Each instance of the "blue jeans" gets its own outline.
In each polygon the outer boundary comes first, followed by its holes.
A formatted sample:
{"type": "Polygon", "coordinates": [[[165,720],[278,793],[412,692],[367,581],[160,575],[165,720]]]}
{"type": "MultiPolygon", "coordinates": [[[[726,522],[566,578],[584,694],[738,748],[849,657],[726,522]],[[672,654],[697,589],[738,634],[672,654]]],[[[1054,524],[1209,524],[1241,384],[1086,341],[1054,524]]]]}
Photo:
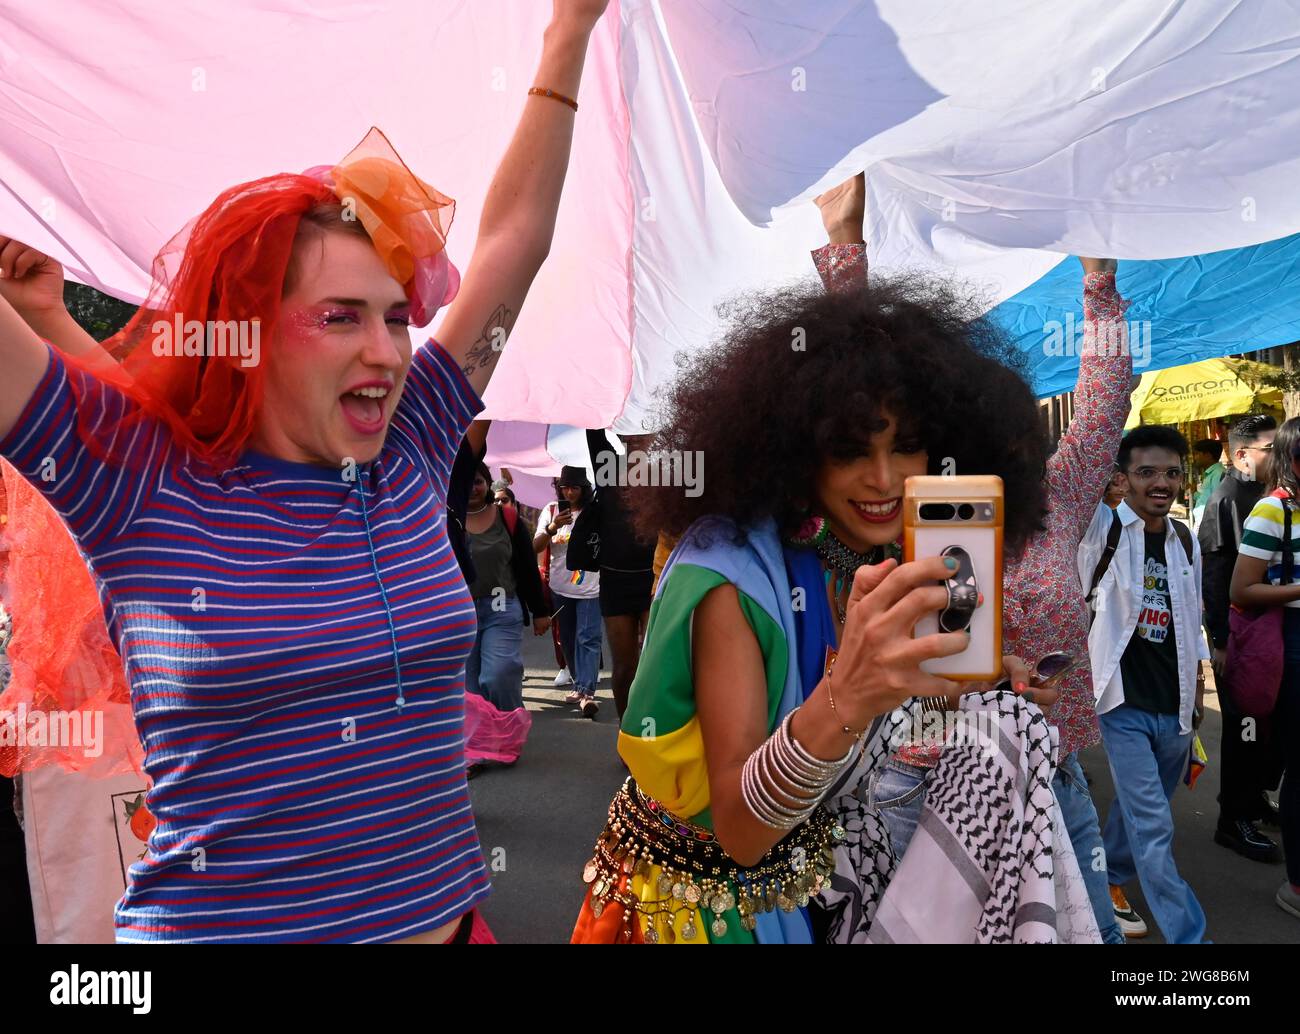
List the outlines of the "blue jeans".
{"type": "Polygon", "coordinates": [[[1072,752],[1061,757],[1053,782],[1053,786],[1072,847],[1075,853],[1103,941],[1108,944],[1125,944],[1126,939],[1117,922],[1109,893],[1107,864],[1098,816],[1076,753],[1072,752]]]}
{"type": "Polygon", "coordinates": [[[895,858],[900,862],[916,829],[924,802],[928,776],[933,770],[890,759],[871,784],[870,798],[887,830],[895,858]]]}
{"type": "Polygon", "coordinates": [[[1103,835],[1109,883],[1122,886],[1137,875],[1147,902],[1167,943],[1199,943],[1205,939],[1206,917],[1190,886],[1178,874],[1173,855],[1174,825],[1170,802],[1187,765],[1192,735],[1180,734],[1178,716],[1157,714],[1123,704],[1098,717],[1116,792],[1103,835]]]}
{"type": "Polygon", "coordinates": [[[478,626],[474,645],[466,661],[466,690],[484,697],[500,711],[510,711],[523,706],[522,690],[523,668],[522,657],[523,613],[521,604],[516,597],[498,597],[505,605],[499,610],[493,608],[494,597],[485,597],[474,600],[478,626]]]}
{"type": "Polygon", "coordinates": [[[560,630],[561,646],[577,691],[585,695],[594,695],[599,678],[599,665],[602,635],[602,622],[599,598],[579,599],[555,593],[554,598],[560,630]]]}

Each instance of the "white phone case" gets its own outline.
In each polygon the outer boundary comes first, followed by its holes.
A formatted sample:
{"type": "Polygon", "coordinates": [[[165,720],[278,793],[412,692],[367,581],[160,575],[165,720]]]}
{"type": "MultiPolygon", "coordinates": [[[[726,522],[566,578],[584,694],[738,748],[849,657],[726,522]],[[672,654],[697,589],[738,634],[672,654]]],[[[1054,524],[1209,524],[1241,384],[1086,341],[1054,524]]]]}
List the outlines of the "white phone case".
{"type": "MultiPolygon", "coordinates": [[[[1002,672],[1001,613],[1003,500],[1001,479],[991,476],[941,477],[926,476],[907,479],[904,500],[905,560],[941,556],[949,546],[964,549],[972,561],[977,587],[984,598],[983,605],[976,608],[970,621],[971,643],[962,653],[923,662],[922,670],[954,680],[995,681],[1002,672]],[[921,516],[921,506],[948,503],[956,509],[967,504],[975,510],[975,516],[968,520],[932,521],[921,516]]],[[[938,612],[920,619],[913,634],[918,637],[940,632],[938,612]]]]}

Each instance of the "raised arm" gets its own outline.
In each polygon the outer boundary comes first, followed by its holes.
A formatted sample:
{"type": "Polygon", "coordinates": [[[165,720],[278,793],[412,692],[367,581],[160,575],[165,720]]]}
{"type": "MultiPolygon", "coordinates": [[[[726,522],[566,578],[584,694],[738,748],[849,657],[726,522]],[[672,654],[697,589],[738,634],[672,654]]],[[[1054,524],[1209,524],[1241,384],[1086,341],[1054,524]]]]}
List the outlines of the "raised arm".
{"type": "Polygon", "coordinates": [[[24,368],[23,358],[11,362],[5,348],[6,333],[0,330],[0,367],[6,371],[5,383],[0,386],[0,437],[12,426],[46,369],[46,351],[39,338],[44,338],[65,354],[79,358],[92,369],[117,370],[117,363],[69,314],[63,300],[64,277],[62,267],[46,255],[16,240],[0,236],[0,297],[9,303],[9,310],[28,327],[27,346],[19,346],[36,366],[36,374],[19,393],[21,400],[5,422],[5,398],[14,385],[8,375],[9,370],[19,375],[24,368]],[[30,345],[33,332],[38,339],[34,348],[30,345]]]}
{"type": "Polygon", "coordinates": [[[1130,408],[1133,372],[1128,336],[1124,316],[1128,304],[1117,292],[1115,282],[1117,263],[1113,259],[1079,258],[1083,268],[1084,343],[1081,349],[1073,419],[1047,464],[1047,480],[1051,497],[1070,507],[1080,538],[1091,522],[1114,469],[1116,455],[1130,408]]]}
{"type": "Polygon", "coordinates": [[[58,265],[17,241],[0,236],[0,371],[0,438],[6,437],[14,427],[45,373],[48,363],[48,352],[41,339],[23,317],[34,308],[48,305],[55,289],[58,294],[58,307],[62,308],[62,272],[58,265]]]}
{"type": "MultiPolygon", "coordinates": [[[[551,247],[561,193],[569,162],[576,113],[571,107],[551,97],[529,95],[521,119],[487,193],[473,255],[460,290],[438,332],[437,339],[462,368],[476,392],[483,394],[533,280],[551,247]]],[[[542,57],[533,85],[576,99],[591,33],[609,0],[554,0],[554,15],[545,33],[542,57]]]]}
{"type": "Polygon", "coordinates": [[[812,253],[814,263],[827,291],[849,290],[864,287],[867,276],[867,249],[864,237],[865,199],[865,174],[861,173],[813,199],[820,211],[829,242],[812,253]]]}

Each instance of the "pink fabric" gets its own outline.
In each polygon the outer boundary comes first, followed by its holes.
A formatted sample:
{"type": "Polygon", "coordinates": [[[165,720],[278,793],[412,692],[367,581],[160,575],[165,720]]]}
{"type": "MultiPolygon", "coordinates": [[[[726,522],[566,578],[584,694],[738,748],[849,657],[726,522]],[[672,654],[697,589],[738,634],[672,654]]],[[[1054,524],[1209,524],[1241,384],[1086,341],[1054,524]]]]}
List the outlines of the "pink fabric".
{"type": "MultiPolygon", "coordinates": [[[[221,6],[171,0],[136,0],[130,8],[76,6],[58,0],[7,16],[0,48],[0,135],[0,231],[53,255],[75,278],[135,302],[145,294],[149,264],[160,247],[226,187],[265,175],[334,163],[375,125],[382,129],[414,173],[455,199],[458,212],[446,253],[467,278],[484,196],[525,104],[537,67],[551,4],[504,1],[304,5],[277,0],[221,6]]],[[[628,268],[633,218],[629,199],[610,188],[629,179],[629,123],[620,83],[619,0],[593,33],[578,101],[574,146],[550,257],[537,277],[485,398],[485,416],[605,427],[621,412],[631,381],[628,268]]]]}
{"type": "MultiPolygon", "coordinates": [[[[655,392],[676,374],[678,354],[689,356],[717,341],[721,300],[795,277],[822,227],[810,198],[865,167],[873,260],[880,269],[921,268],[973,277],[994,301],[1011,297],[1071,253],[1147,258],[1189,255],[1274,240],[1300,230],[1293,186],[1300,163],[1297,42],[1242,0],[1219,5],[1112,4],[1100,19],[1086,6],[991,0],[978,4],[763,0],[615,0],[593,39],[578,100],[574,149],[554,243],[486,397],[488,415],[637,432],[657,426],[655,392]]],[[[288,0],[138,0],[125,4],[8,4],[0,51],[0,231],[49,252],[78,277],[126,297],[142,295],[148,262],[161,244],[226,186],[264,174],[333,162],[373,124],[383,128],[414,171],[458,201],[448,256],[465,270],[485,192],[531,86],[551,4],[510,0],[350,3],[288,0]]]]}
{"type": "Polygon", "coordinates": [[[467,765],[487,761],[512,764],[518,760],[531,728],[531,714],[523,707],[507,712],[500,712],[486,699],[468,690],[465,694],[465,755],[467,765]]]}

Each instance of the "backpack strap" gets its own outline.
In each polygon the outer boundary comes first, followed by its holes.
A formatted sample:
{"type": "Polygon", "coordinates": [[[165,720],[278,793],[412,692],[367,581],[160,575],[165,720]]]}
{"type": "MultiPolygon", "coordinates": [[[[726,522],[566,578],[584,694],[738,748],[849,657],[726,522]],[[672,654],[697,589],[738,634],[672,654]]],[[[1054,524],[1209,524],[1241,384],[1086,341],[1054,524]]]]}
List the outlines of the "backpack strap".
{"type": "Polygon", "coordinates": [[[1176,519],[1170,518],[1170,521],[1173,526],[1178,538],[1181,543],[1189,564],[1194,563],[1194,552],[1191,532],[1189,526],[1183,522],[1176,519]]]}
{"type": "Polygon", "coordinates": [[[1092,575],[1088,591],[1085,598],[1090,611],[1090,626],[1095,617],[1095,599],[1097,587],[1110,565],[1117,548],[1123,529],[1123,524],[1117,512],[1112,513],[1112,523],[1109,529],[1105,546],[1092,575]]]}

